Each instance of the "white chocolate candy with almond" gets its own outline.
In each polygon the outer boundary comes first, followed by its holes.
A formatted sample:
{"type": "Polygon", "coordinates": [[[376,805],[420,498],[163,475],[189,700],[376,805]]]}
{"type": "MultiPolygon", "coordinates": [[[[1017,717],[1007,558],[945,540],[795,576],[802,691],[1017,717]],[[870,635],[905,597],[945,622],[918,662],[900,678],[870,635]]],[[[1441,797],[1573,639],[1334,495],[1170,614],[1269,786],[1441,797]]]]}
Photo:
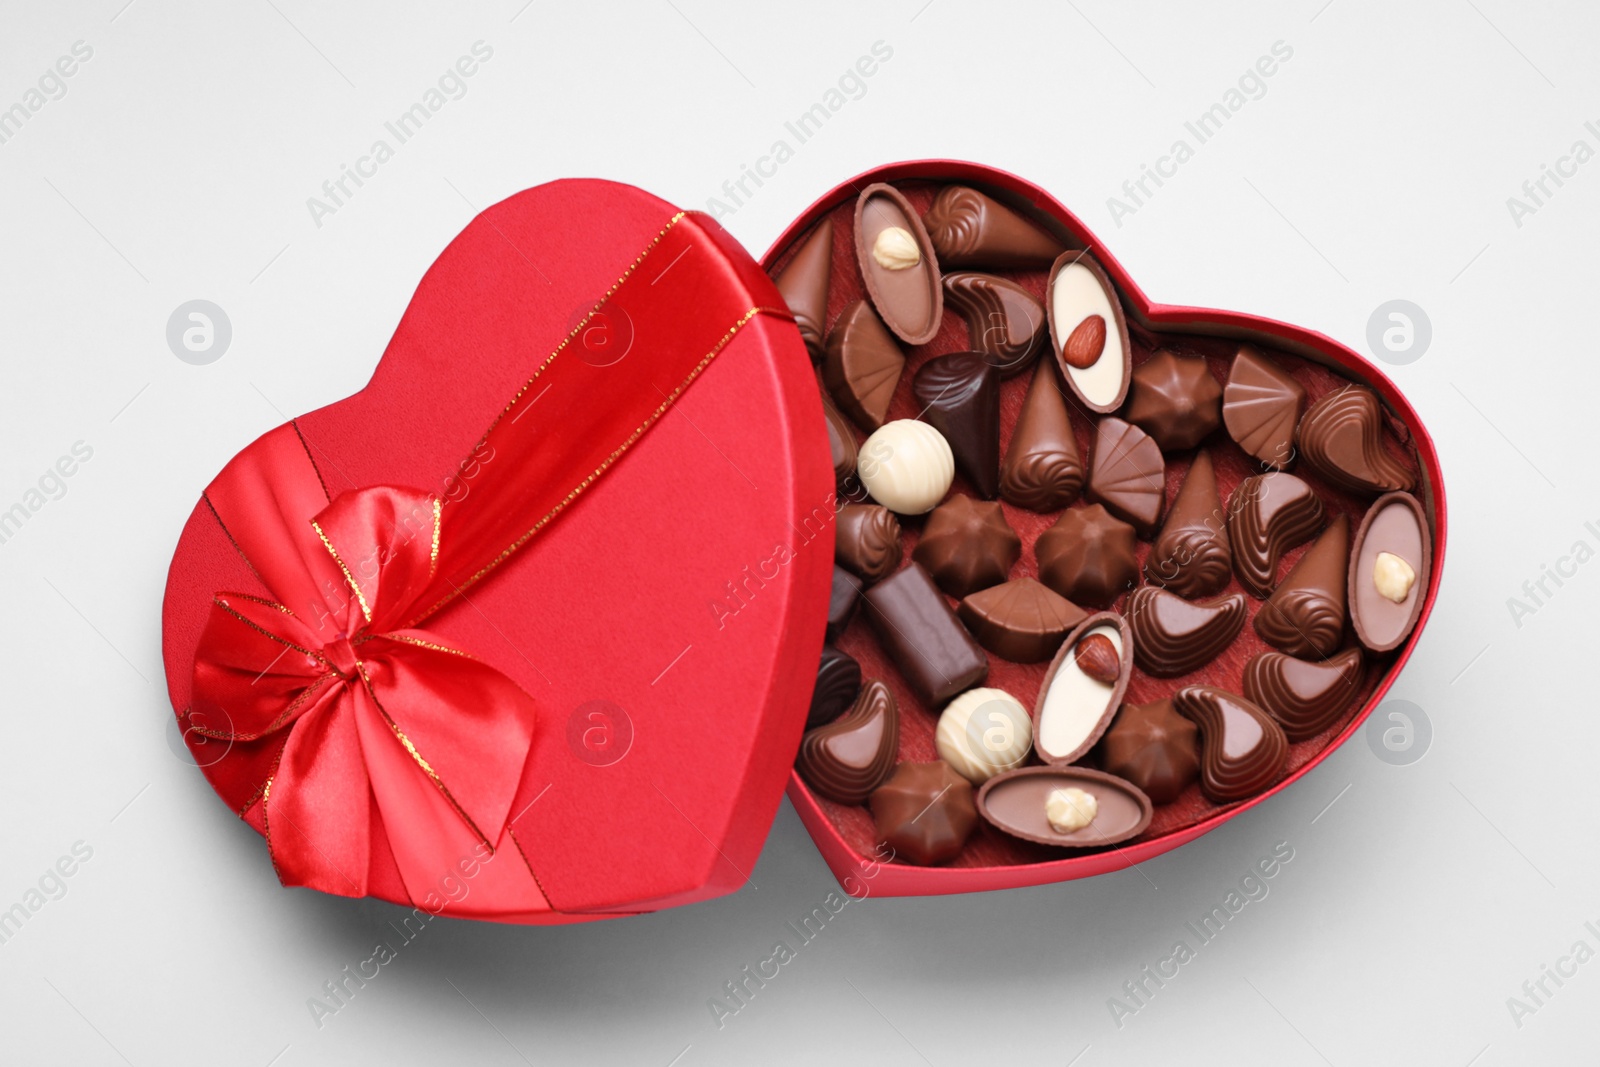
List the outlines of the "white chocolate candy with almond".
{"type": "Polygon", "coordinates": [[[1015,697],[999,689],[979,687],[960,694],[949,703],[941,714],[935,733],[935,744],[939,757],[976,786],[996,775],[1022,765],[1032,744],[1032,723],[1026,710],[1015,697]]]}
{"type": "Polygon", "coordinates": [[[859,450],[857,471],[862,483],[874,500],[893,511],[905,515],[923,514],[933,509],[948,493],[954,477],[953,453],[944,437],[930,424],[912,418],[887,422],[867,438],[859,450]]]}

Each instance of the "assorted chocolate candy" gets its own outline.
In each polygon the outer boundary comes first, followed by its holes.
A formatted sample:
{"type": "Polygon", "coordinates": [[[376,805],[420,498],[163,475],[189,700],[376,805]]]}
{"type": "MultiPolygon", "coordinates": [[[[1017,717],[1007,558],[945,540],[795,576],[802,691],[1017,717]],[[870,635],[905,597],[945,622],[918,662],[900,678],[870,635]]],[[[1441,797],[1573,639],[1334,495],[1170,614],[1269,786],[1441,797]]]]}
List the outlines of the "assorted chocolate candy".
{"type": "Polygon", "coordinates": [[[795,241],[774,275],[817,367],[838,490],[835,569],[826,636],[796,770],[864,855],[885,844],[899,863],[989,866],[1034,862],[1181,830],[1268,789],[1315,755],[1342,730],[1420,619],[1433,565],[1431,521],[1417,495],[1418,458],[1373,391],[1330,368],[1251,339],[1157,331],[1129,317],[1122,295],[1093,254],[1027,203],[984,188],[913,181],[869,185],[795,241]]]}

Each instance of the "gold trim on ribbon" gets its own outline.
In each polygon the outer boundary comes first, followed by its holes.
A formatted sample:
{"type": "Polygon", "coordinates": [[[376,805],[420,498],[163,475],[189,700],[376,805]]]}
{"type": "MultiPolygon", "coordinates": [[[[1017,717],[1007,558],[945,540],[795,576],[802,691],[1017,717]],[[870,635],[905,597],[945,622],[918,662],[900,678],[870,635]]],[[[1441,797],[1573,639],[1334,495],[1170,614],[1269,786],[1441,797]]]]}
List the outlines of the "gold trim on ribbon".
{"type": "Polygon", "coordinates": [[[366,622],[370,623],[372,619],[371,609],[358,583],[333,545],[316,520],[311,519],[311,526],[343,574],[347,583],[355,595],[366,622]]]}

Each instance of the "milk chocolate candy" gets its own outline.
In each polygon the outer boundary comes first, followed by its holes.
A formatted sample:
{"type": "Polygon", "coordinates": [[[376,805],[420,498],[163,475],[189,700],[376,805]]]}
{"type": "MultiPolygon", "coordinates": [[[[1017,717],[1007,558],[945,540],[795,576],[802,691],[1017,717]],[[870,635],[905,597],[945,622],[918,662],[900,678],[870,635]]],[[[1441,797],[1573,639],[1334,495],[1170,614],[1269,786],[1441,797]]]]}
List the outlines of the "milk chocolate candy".
{"type": "Polygon", "coordinates": [[[1235,356],[1223,394],[1222,419],[1230,435],[1243,450],[1266,466],[1283,469],[1293,462],[1295,432],[1306,390],[1286,372],[1251,345],[1241,345],[1235,356]]]}
{"type": "Polygon", "coordinates": [[[1064,400],[1060,393],[1052,365],[1041,361],[1037,365],[1001,467],[999,493],[1006,502],[1037,512],[1047,512],[1066,507],[1077,497],[1083,485],[1084,471],[1064,400]]]}
{"type": "Polygon", "coordinates": [[[1084,251],[1069,251],[1061,255],[1052,267],[1046,295],[1046,308],[1052,347],[1064,381],[1084,406],[1094,413],[1108,413],[1120,407],[1128,392],[1131,370],[1131,350],[1125,316],[1115,289],[1099,264],[1084,251]]]}
{"type": "Polygon", "coordinates": [[[862,584],[860,580],[848,570],[835,564],[833,571],[825,635],[827,641],[833,641],[844,631],[853,617],[858,606],[862,584]]]}
{"type": "Polygon", "coordinates": [[[859,665],[853,657],[829,645],[825,645],[820,658],[816,682],[808,712],[806,725],[808,729],[824,725],[837,719],[844,710],[852,705],[861,690],[861,674],[859,665]]]}
{"type": "Polygon", "coordinates": [[[1341,513],[1306,552],[1260,609],[1255,618],[1255,628],[1264,641],[1288,653],[1305,658],[1329,657],[1339,646],[1345,624],[1349,552],[1349,530],[1347,517],[1341,513]]]}
{"type": "Polygon", "coordinates": [[[821,395],[829,438],[830,450],[836,483],[842,484],[855,473],[858,455],[858,449],[853,430],[843,414],[824,391],[821,395]]]}
{"type": "Polygon", "coordinates": [[[1165,496],[1165,464],[1160,450],[1152,439],[1139,428],[1112,416],[1099,420],[1085,493],[1088,499],[1103,504],[1108,511],[1132,525],[1142,534],[1154,532],[1160,518],[1165,496]]]}
{"type": "Polygon", "coordinates": [[[1202,792],[1215,803],[1225,804],[1261,793],[1281,777],[1287,761],[1288,743],[1282,728],[1264,711],[1244,698],[1211,686],[1190,686],[1179,689],[1171,699],[1179,712],[1196,723],[1201,733],[1200,782],[1202,792]]]}
{"type": "Polygon", "coordinates": [[[938,193],[923,220],[942,266],[946,268],[967,267],[986,269],[1030,270],[1047,268],[1063,251],[1062,243],[1013,211],[984,194],[965,186],[947,186],[938,193]]]}
{"type": "Polygon", "coordinates": [[[1211,595],[1226,587],[1231,574],[1233,556],[1226,530],[1226,520],[1219,497],[1210,454],[1203,451],[1196,455],[1159,534],[1154,541],[1145,563],[1144,572],[1148,582],[1189,598],[1211,595]]]}
{"type": "Polygon", "coordinates": [[[1349,609],[1354,630],[1361,643],[1374,652],[1387,652],[1399,646],[1412,632],[1421,613],[1431,566],[1431,540],[1426,516],[1417,500],[1408,493],[1398,492],[1382,495],[1369,509],[1358,532],[1350,562],[1348,585],[1349,609]]]}
{"type": "Polygon", "coordinates": [[[1109,772],[1133,783],[1156,804],[1170,803],[1195,781],[1199,773],[1199,736],[1196,724],[1176,713],[1171,698],[1144,704],[1125,704],[1100,742],[1100,764],[1109,772]]]}
{"type": "Polygon", "coordinates": [[[958,493],[933,511],[913,552],[913,558],[927,569],[940,589],[952,597],[963,597],[975,591],[1004,582],[1011,567],[1021,555],[1021,541],[1006,520],[998,503],[976,501],[958,493]]]}
{"type": "Polygon", "coordinates": [[[993,499],[999,490],[1000,416],[999,370],[978,353],[964,352],[934,357],[920,367],[913,378],[913,396],[922,413],[918,417],[938,429],[949,445],[957,469],[982,498],[993,499]]]}
{"type": "Polygon", "coordinates": [[[1177,451],[1195,447],[1221,424],[1222,385],[1212,376],[1204,358],[1183,358],[1163,349],[1132,371],[1129,397],[1125,411],[1126,419],[1149,434],[1163,451],[1177,451]]]}
{"type": "Polygon", "coordinates": [[[1111,516],[1102,505],[1067,510],[1052,526],[1039,535],[1034,546],[1040,581],[1075,604],[1099,607],[1109,606],[1115,599],[1134,585],[1139,574],[1134,530],[1131,526],[1111,516]]]}
{"type": "Polygon", "coordinates": [[[1229,503],[1228,529],[1235,570],[1241,583],[1256,597],[1268,597],[1276,584],[1278,566],[1284,552],[1315,535],[1322,527],[1324,508],[1320,499],[1302,479],[1288,473],[1274,472],[1247,478],[1239,485],[1229,503]]]}
{"type": "Polygon", "coordinates": [[[866,290],[883,323],[907,345],[921,345],[931,341],[938,331],[943,311],[943,293],[939,268],[929,236],[909,202],[891,185],[875,182],[860,193],[855,212],[855,240],[857,257],[866,290]]]}
{"type": "Polygon", "coordinates": [[[1333,725],[1350,706],[1357,694],[1363,673],[1362,653],[1359,648],[1350,648],[1326,660],[1307,661],[1274,651],[1259,652],[1246,665],[1243,677],[1244,696],[1269,713],[1281,726],[1291,743],[1309,740],[1333,725]]]}
{"type": "Polygon", "coordinates": [[[1053,657],[1067,634],[1087,617],[1084,611],[1031,577],[1024,577],[972,593],[964,598],[958,607],[958,618],[986,650],[1009,661],[1020,663],[1042,662],[1053,657]]]}
{"type": "Polygon", "coordinates": [[[970,347],[977,351],[1005,377],[1017,375],[1032,366],[1046,345],[1047,325],[1044,307],[1032,293],[1011,281],[991,275],[973,272],[948,273],[943,277],[946,305],[966,319],[970,347]]]}
{"type": "Polygon", "coordinates": [[[971,784],[941,759],[928,763],[900,763],[889,779],[871,795],[870,806],[880,841],[891,849],[895,860],[930,866],[951,860],[960,853],[977,820],[971,784]]]}
{"type": "Polygon", "coordinates": [[[895,570],[902,558],[901,526],[894,514],[880,505],[852,505],[842,506],[838,512],[835,545],[835,561],[868,583],[876,582],[895,570]]]}
{"type": "Polygon", "coordinates": [[[823,797],[844,804],[861,804],[893,770],[898,743],[898,711],[892,693],[881,680],[872,680],[862,689],[850,711],[834,722],[810,730],[803,737],[795,767],[807,785],[823,797]]]}
{"type": "Polygon", "coordinates": [[[832,258],[832,220],[825,218],[803,241],[799,250],[773,281],[790,309],[813,361],[821,361],[825,349],[826,319],[832,258]]]}
{"type": "Polygon", "coordinates": [[[1412,489],[1415,484],[1415,476],[1386,451],[1383,442],[1383,414],[1378,400],[1371,390],[1359,385],[1348,385],[1317,400],[1300,421],[1297,436],[1300,452],[1308,466],[1334,486],[1354,493],[1373,494],[1412,489]]]}
{"type": "Polygon", "coordinates": [[[987,677],[987,656],[961,625],[926,570],[914,561],[909,565],[866,591],[867,615],[880,641],[895,662],[910,690],[930,709],[937,708],[963,690],[979,685],[987,677]]]}
{"type": "Polygon", "coordinates": [[[1134,639],[1135,663],[1148,674],[1159,677],[1173,677],[1189,673],[1211,662],[1226,649],[1241,630],[1248,614],[1244,594],[1236,593],[1205,603],[1193,603],[1163,589],[1147,586],[1134,590],[1127,607],[1126,617],[1134,639]]]}
{"type": "Polygon", "coordinates": [[[823,362],[823,379],[838,406],[864,430],[870,433],[882,425],[905,363],[904,356],[895,340],[866,301],[857,301],[843,311],[829,335],[823,362]]]}
{"type": "Polygon", "coordinates": [[[989,823],[1001,831],[1029,841],[1057,847],[1092,848],[1114,845],[1137,836],[1147,828],[1153,815],[1151,799],[1135,785],[1113,775],[1083,767],[1046,766],[1021,768],[989,779],[978,793],[978,810],[989,823]],[[1072,791],[1086,796],[1074,799],[1079,806],[1088,799],[1087,819],[1074,820],[1069,829],[1061,827],[1050,817],[1052,795],[1072,791]]]}
{"type": "Polygon", "coordinates": [[[1034,709],[1035,751],[1045,763],[1071,764],[1084,755],[1103,734],[1120,705],[1131,674],[1134,641],[1123,619],[1114,613],[1102,612],[1089,617],[1069,634],[1044,677],[1034,709]],[[1100,650],[1106,650],[1103,663],[1100,650]]]}

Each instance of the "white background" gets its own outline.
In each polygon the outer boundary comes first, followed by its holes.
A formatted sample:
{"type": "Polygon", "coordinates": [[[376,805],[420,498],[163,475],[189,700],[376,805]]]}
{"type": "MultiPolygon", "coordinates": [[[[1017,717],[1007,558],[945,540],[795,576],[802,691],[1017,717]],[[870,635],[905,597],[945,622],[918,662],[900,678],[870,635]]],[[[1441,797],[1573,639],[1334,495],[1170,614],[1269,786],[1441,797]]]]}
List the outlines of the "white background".
{"type": "Polygon", "coordinates": [[[1600,564],[1586,564],[1518,625],[1506,603],[1600,521],[1592,472],[1598,163],[1587,164],[1517,226],[1505,202],[1600,121],[1600,11],[1581,5],[1347,0],[1199,5],[1036,4],[1002,19],[955,0],[792,7],[662,0],[611,13],[544,0],[421,6],[103,0],[92,4],[8,4],[0,18],[0,108],[11,104],[80,39],[94,55],[0,150],[0,509],[11,506],[80,439],[94,455],[0,550],[0,640],[6,671],[0,780],[0,909],[15,903],[78,840],[94,855],[0,952],[0,1061],[20,1063],[289,1065],[362,1062],[718,1064],[753,1063],[1065,1063],[1484,1064],[1592,1062],[1600,963],[1588,962],[1518,1025],[1506,1003],[1597,924],[1595,643],[1600,564]],[[1452,505],[1447,571],[1433,622],[1391,696],[1420,706],[1434,731],[1425,758],[1404,767],[1381,762],[1361,734],[1284,796],[1138,871],[1004,894],[853,902],[721,1030],[706,1003],[836,887],[787,803],[747,890],[667,914],[559,930],[436,922],[319,1029],[305,1003],[344,966],[365,959],[395,909],[278,888],[262,844],[175,755],[159,656],[159,596],[182,521],[219,466],[260,432],[363,385],[424,268],[478,208],[561,175],[632,181],[686,207],[701,207],[880,40],[893,58],[724,225],[758,254],[815,196],[869,165],[926,155],[978,159],[1032,178],[1076,209],[1156,300],[1245,309],[1317,328],[1365,352],[1368,316],[1385,300],[1414,300],[1433,322],[1432,346],[1412,364],[1387,368],[1434,432],[1452,505]],[[317,227],[305,204],[479,39],[494,57],[359,193],[317,227]],[[1119,1029],[1106,1005],[1280,841],[1295,857],[1227,929],[1119,1029]],[[1294,55],[1137,213],[1115,224],[1105,204],[1279,40],[1294,55]],[[216,301],[233,322],[232,347],[209,367],[180,363],[165,342],[168,314],[194,297],[216,301]]]}

